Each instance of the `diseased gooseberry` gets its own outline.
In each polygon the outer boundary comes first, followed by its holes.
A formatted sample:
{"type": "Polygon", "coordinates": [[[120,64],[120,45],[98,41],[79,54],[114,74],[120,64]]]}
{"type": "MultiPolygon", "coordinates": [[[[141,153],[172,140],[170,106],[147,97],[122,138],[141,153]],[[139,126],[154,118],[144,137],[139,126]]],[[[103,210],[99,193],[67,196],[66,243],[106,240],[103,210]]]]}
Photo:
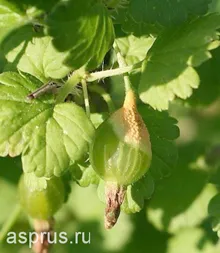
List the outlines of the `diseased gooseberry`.
{"type": "Polygon", "coordinates": [[[106,201],[107,205],[106,212],[106,219],[110,216],[111,221],[106,221],[106,227],[108,228],[112,227],[117,220],[117,216],[119,216],[120,206],[122,204],[126,187],[127,186],[135,182],[143,176],[148,170],[150,166],[152,156],[150,139],[148,131],[137,109],[134,93],[130,90],[126,95],[123,107],[115,112],[97,128],[90,152],[90,160],[93,167],[97,174],[106,182],[106,201]]]}

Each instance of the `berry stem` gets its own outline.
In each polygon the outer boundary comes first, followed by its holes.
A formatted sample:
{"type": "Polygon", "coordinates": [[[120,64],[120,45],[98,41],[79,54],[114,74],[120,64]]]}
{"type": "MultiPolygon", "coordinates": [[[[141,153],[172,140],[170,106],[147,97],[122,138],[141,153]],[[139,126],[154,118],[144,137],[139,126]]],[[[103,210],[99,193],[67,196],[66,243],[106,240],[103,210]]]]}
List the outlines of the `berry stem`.
{"type": "Polygon", "coordinates": [[[121,75],[125,73],[130,72],[135,70],[136,71],[141,68],[142,62],[139,62],[136,64],[123,67],[121,67],[114,69],[107,70],[103,71],[99,71],[87,74],[86,78],[87,82],[91,82],[105,78],[113,76],[121,75]]]}
{"type": "Polygon", "coordinates": [[[82,79],[81,81],[83,90],[84,100],[85,107],[88,118],[90,118],[90,109],[89,98],[88,93],[87,84],[85,80],[86,79],[82,79]]]}
{"type": "MultiPolygon", "coordinates": [[[[118,61],[119,67],[124,68],[122,67],[127,67],[127,65],[126,61],[122,55],[116,41],[115,41],[113,45],[114,49],[115,50],[118,61]]],[[[125,89],[126,93],[131,90],[133,90],[131,82],[129,76],[128,72],[127,72],[123,74],[124,79],[125,89]]]]}
{"type": "Polygon", "coordinates": [[[21,206],[19,205],[17,205],[10,216],[5,222],[3,225],[3,226],[0,232],[0,243],[2,243],[5,239],[8,233],[16,222],[21,212],[21,206]]]}
{"type": "Polygon", "coordinates": [[[61,87],[57,97],[56,99],[56,103],[60,103],[64,102],[68,94],[72,93],[73,88],[81,81],[82,77],[81,71],[79,70],[75,71],[74,71],[65,84],[61,87]]]}

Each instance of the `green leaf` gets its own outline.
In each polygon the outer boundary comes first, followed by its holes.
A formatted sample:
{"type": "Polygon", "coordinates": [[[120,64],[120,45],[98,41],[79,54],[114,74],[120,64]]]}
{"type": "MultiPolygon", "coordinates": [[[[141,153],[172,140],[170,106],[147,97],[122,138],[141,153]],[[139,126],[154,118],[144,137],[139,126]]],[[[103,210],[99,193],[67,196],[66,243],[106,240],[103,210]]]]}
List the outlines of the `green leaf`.
{"type": "MultiPolygon", "coordinates": [[[[144,205],[145,200],[150,199],[154,191],[154,181],[150,174],[148,172],[148,174],[135,183],[127,187],[125,198],[121,207],[121,210],[126,213],[129,214],[133,213],[140,212],[144,205]]],[[[102,180],[100,180],[98,185],[97,192],[99,199],[104,203],[106,202],[105,195],[105,182],[102,180]]]]}
{"type": "MultiPolygon", "coordinates": [[[[141,61],[145,58],[148,51],[152,45],[154,41],[154,38],[150,37],[143,36],[141,37],[137,37],[133,35],[129,35],[124,37],[120,37],[116,39],[117,45],[119,47],[120,51],[128,65],[132,65],[141,61]]],[[[111,90],[111,94],[113,98],[113,99],[122,100],[124,95],[123,86],[124,86],[123,77],[121,76],[114,76],[110,78],[112,87],[111,90]]],[[[140,79],[140,70],[136,71],[133,71],[130,75],[131,81],[133,86],[136,88],[139,83],[140,79]]],[[[116,61],[116,56],[113,61],[113,62],[116,61]]],[[[115,102],[118,104],[116,100],[115,102]]],[[[120,100],[120,104],[121,106],[121,102],[120,100]]]]}
{"type": "MultiPolygon", "coordinates": [[[[133,213],[140,212],[144,205],[145,200],[150,199],[154,191],[154,181],[150,174],[148,172],[148,174],[133,184],[128,186],[127,189],[126,193],[125,198],[121,207],[121,210],[126,213],[129,214],[133,213]]],[[[105,197],[105,182],[102,180],[100,180],[98,185],[97,192],[99,199],[104,203],[106,202],[105,197]]]]}
{"type": "MultiPolygon", "coordinates": [[[[115,24],[121,24],[120,29],[124,32],[128,34],[132,34],[135,36],[139,37],[143,36],[156,35],[160,33],[164,28],[163,26],[158,24],[159,23],[153,23],[153,24],[142,22],[137,22],[132,16],[128,9],[129,5],[127,5],[122,8],[118,8],[117,11],[113,10],[112,12],[111,10],[111,16],[115,24]]],[[[116,31],[116,35],[117,37],[117,33],[116,31]]],[[[116,25],[115,28],[117,29],[116,25]]]]}
{"type": "Polygon", "coordinates": [[[147,53],[153,44],[153,43],[155,39],[151,37],[141,36],[143,37],[136,37],[133,35],[129,35],[129,36],[117,38],[116,41],[117,45],[119,48],[121,53],[125,59],[127,64],[130,65],[134,64],[140,61],[144,60],[145,56],[146,58],[147,53]]]}
{"type": "MultiPolygon", "coordinates": [[[[98,185],[100,180],[99,176],[95,172],[90,164],[88,157],[86,157],[86,160],[82,162],[83,161],[77,162],[79,163],[74,164],[70,167],[70,171],[73,179],[82,187],[87,187],[92,184],[98,185]]],[[[103,114],[97,113],[92,113],[90,117],[91,121],[95,127],[96,128],[103,122],[105,118],[103,114]]]]}
{"type": "Polygon", "coordinates": [[[36,176],[43,177],[60,176],[71,164],[80,159],[88,150],[88,146],[94,133],[94,129],[91,123],[88,119],[82,108],[73,103],[66,103],[54,105],[53,99],[47,96],[31,101],[27,99],[27,95],[35,90],[43,84],[29,75],[20,75],[17,73],[7,72],[0,75],[0,129],[1,133],[0,140],[0,155],[4,156],[8,154],[12,156],[18,156],[22,151],[22,156],[23,168],[25,172],[35,172],[36,176]]]}
{"type": "Polygon", "coordinates": [[[185,99],[191,95],[193,90],[199,86],[199,76],[193,67],[198,66],[211,57],[209,50],[213,49],[219,45],[219,41],[215,41],[217,37],[216,29],[220,28],[220,15],[214,14],[199,18],[192,22],[190,22],[177,29],[173,29],[166,32],[159,36],[154,44],[148,53],[147,57],[142,66],[142,74],[139,86],[139,94],[142,101],[149,104],[154,108],[160,110],[168,109],[169,101],[172,101],[176,96],[185,99]]]}
{"type": "Polygon", "coordinates": [[[70,194],[71,194],[71,189],[72,191],[71,186],[72,180],[71,176],[71,172],[69,170],[68,172],[63,174],[62,177],[63,184],[65,189],[64,188],[65,194],[65,196],[64,203],[68,202],[70,194]]]}
{"type": "Polygon", "coordinates": [[[219,73],[220,59],[220,48],[218,48],[212,51],[212,58],[197,68],[197,71],[199,75],[200,79],[200,83],[199,88],[195,90],[190,98],[186,100],[186,102],[193,106],[200,105],[207,105],[213,102],[219,97],[220,91],[220,77],[219,73]]]}
{"type": "Polygon", "coordinates": [[[127,15],[123,20],[121,29],[126,33],[130,34],[131,33],[136,36],[138,37],[150,35],[157,35],[162,32],[164,28],[163,27],[158,25],[159,24],[147,24],[143,22],[138,22],[134,21],[132,17],[129,16],[131,15],[127,15]]]}
{"type": "MultiPolygon", "coordinates": [[[[58,182],[55,180],[59,178],[54,177],[50,178],[42,177],[37,177],[34,172],[30,173],[24,173],[23,176],[24,184],[25,182],[26,186],[30,192],[38,191],[42,191],[47,189],[48,185],[50,183],[51,178],[54,183],[58,182]]],[[[69,201],[68,200],[69,195],[71,192],[71,188],[70,184],[71,178],[69,173],[65,173],[61,178],[63,182],[63,184],[65,188],[65,202],[69,201]]],[[[60,184],[60,181],[59,182],[60,184]]]]}
{"type": "Polygon", "coordinates": [[[209,8],[210,12],[216,12],[220,13],[220,1],[218,0],[212,0],[211,5],[210,3],[209,8]]]}
{"type": "Polygon", "coordinates": [[[0,51],[0,73],[2,73],[5,65],[6,64],[6,60],[3,53],[0,51]]]}
{"type": "MultiPolygon", "coordinates": [[[[143,37],[136,37],[133,35],[129,35],[129,36],[118,38],[116,40],[117,46],[119,47],[120,51],[124,58],[127,64],[128,65],[132,65],[144,60],[153,43],[155,39],[151,37],[141,36],[143,37]]],[[[133,85],[137,86],[140,80],[140,71],[133,71],[130,75],[131,80],[133,85]]]]}
{"type": "Polygon", "coordinates": [[[209,204],[209,205],[208,209],[209,215],[220,218],[220,194],[218,194],[212,198],[209,204]]]}
{"type": "Polygon", "coordinates": [[[24,24],[28,20],[26,16],[25,17],[25,12],[22,11],[16,4],[6,0],[0,0],[0,41],[2,41],[2,39],[14,29],[24,24]]]}
{"type": "Polygon", "coordinates": [[[199,144],[190,144],[180,149],[179,154],[180,158],[176,169],[170,177],[162,181],[158,186],[157,191],[155,191],[154,196],[150,202],[147,209],[147,213],[149,220],[157,229],[174,233],[185,227],[193,227],[201,223],[207,216],[207,209],[209,201],[216,193],[216,189],[212,184],[207,184],[209,176],[207,172],[208,169],[204,163],[204,148],[199,144]]]}
{"type": "Polygon", "coordinates": [[[99,128],[97,127],[106,119],[106,115],[99,113],[92,113],[90,117],[90,118],[92,122],[95,127],[95,128],[99,128]]]}
{"type": "Polygon", "coordinates": [[[220,218],[217,218],[215,216],[212,222],[212,230],[217,233],[217,236],[220,237],[220,218]]]}
{"type": "Polygon", "coordinates": [[[99,182],[99,178],[98,176],[89,163],[88,165],[88,160],[86,164],[86,162],[82,163],[75,164],[71,166],[70,170],[73,178],[79,185],[83,187],[87,187],[91,184],[96,184],[97,186],[99,182]]]}
{"type": "Polygon", "coordinates": [[[138,109],[138,110],[142,117],[149,132],[152,148],[152,160],[151,164],[150,169],[152,175],[155,179],[159,179],[163,177],[168,176],[176,165],[178,157],[177,147],[171,142],[179,136],[179,129],[176,125],[177,123],[176,119],[170,117],[167,112],[159,112],[152,109],[142,104],[138,109]]]}
{"type": "Polygon", "coordinates": [[[24,176],[24,182],[27,186],[27,188],[28,188],[30,192],[37,191],[41,191],[46,189],[47,187],[47,179],[44,177],[38,177],[33,173],[25,173],[24,176]]]}
{"type": "Polygon", "coordinates": [[[60,0],[46,0],[48,1],[41,0],[35,1],[37,0],[18,0],[20,1],[14,0],[1,0],[0,3],[5,6],[8,7],[8,6],[13,10],[21,11],[21,12],[25,13],[25,12],[29,15],[33,13],[41,13],[38,11],[50,11],[50,9],[60,0]]]}
{"type": "Polygon", "coordinates": [[[28,14],[35,11],[45,11],[49,12],[54,6],[55,4],[59,2],[59,0],[46,0],[48,1],[42,0],[19,0],[19,2],[16,0],[9,0],[16,3],[17,1],[17,5],[24,6],[22,7],[28,10],[28,14]]]}
{"type": "Polygon", "coordinates": [[[189,17],[201,15],[205,14],[208,10],[208,6],[211,1],[212,0],[156,0],[130,0],[129,13],[137,22],[142,22],[152,24],[160,24],[167,27],[174,26],[178,25],[186,21],[189,17]]]}
{"type": "Polygon", "coordinates": [[[71,0],[60,3],[49,15],[47,21],[49,34],[54,38],[53,42],[56,48],[62,52],[68,52],[68,56],[66,58],[65,63],[76,69],[88,63],[88,68],[91,69],[97,67],[102,61],[105,55],[112,45],[114,38],[114,34],[113,25],[105,7],[99,1],[89,0],[76,1],[71,0]]]}
{"type": "Polygon", "coordinates": [[[150,199],[152,195],[154,192],[154,181],[150,174],[149,173],[141,179],[139,181],[132,185],[128,186],[125,198],[121,208],[126,213],[135,213],[140,211],[144,206],[144,204],[145,200],[150,199]]]}
{"type": "Polygon", "coordinates": [[[18,30],[17,30],[5,39],[2,46],[5,56],[8,61],[8,66],[6,66],[6,69],[10,69],[17,68],[22,71],[33,75],[42,81],[45,81],[49,79],[60,79],[67,75],[70,72],[71,68],[64,65],[64,61],[67,53],[63,53],[58,51],[53,45],[52,38],[48,36],[42,37],[37,37],[33,30],[32,26],[26,26],[18,30]]]}
{"type": "Polygon", "coordinates": [[[209,215],[213,218],[213,221],[212,225],[213,231],[217,232],[218,237],[220,237],[220,193],[217,194],[211,199],[209,203],[208,210],[209,215]]]}

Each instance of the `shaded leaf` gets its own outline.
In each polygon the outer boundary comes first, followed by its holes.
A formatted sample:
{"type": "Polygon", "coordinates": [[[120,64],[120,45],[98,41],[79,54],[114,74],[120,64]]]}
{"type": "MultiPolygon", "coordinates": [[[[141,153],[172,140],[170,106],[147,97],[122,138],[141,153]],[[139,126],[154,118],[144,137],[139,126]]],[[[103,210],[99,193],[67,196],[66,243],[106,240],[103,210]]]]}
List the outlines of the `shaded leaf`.
{"type": "Polygon", "coordinates": [[[89,0],[75,1],[71,0],[60,3],[49,15],[47,21],[49,34],[54,38],[53,42],[56,48],[62,52],[68,52],[68,55],[65,60],[66,64],[76,69],[88,63],[88,68],[91,69],[97,67],[102,61],[105,55],[112,45],[113,44],[114,36],[113,25],[105,7],[99,1],[89,0]]]}
{"type": "Polygon", "coordinates": [[[204,149],[198,144],[192,144],[182,148],[179,152],[180,158],[175,170],[170,178],[164,179],[159,185],[147,209],[147,213],[150,221],[157,229],[167,231],[171,233],[175,233],[184,227],[192,227],[201,223],[207,216],[207,209],[210,199],[215,195],[216,191],[215,187],[211,184],[207,184],[209,175],[206,171],[206,168],[200,157],[204,154],[204,149]]]}
{"type": "Polygon", "coordinates": [[[210,50],[218,46],[216,29],[220,28],[220,15],[214,14],[200,18],[188,23],[177,29],[172,29],[159,36],[149,51],[146,59],[143,64],[142,69],[143,72],[140,80],[139,91],[140,97],[142,101],[149,104],[154,108],[160,110],[168,109],[169,101],[172,101],[176,96],[185,99],[192,95],[192,90],[199,87],[199,77],[196,71],[193,67],[198,66],[211,57],[210,50]]]}
{"type": "Polygon", "coordinates": [[[91,165],[85,162],[86,163],[79,163],[74,165],[70,167],[71,174],[73,178],[79,185],[83,187],[87,187],[91,184],[96,184],[96,186],[99,182],[99,177],[93,169],[91,165]]]}
{"type": "Polygon", "coordinates": [[[169,1],[163,0],[131,0],[129,7],[129,14],[138,22],[142,22],[152,24],[160,24],[167,27],[174,26],[178,25],[186,21],[189,17],[201,15],[205,14],[208,10],[208,6],[211,0],[167,0],[169,1]]]}
{"type": "Polygon", "coordinates": [[[121,208],[126,213],[132,213],[139,212],[144,206],[145,200],[150,199],[152,195],[154,192],[154,181],[150,174],[148,172],[148,174],[139,180],[139,181],[132,185],[128,186],[125,198],[121,208]]]}
{"type": "Polygon", "coordinates": [[[6,0],[1,0],[0,3],[0,41],[11,31],[16,28],[24,24],[28,21],[27,17],[25,14],[25,12],[20,9],[16,4],[6,0]]]}
{"type": "Polygon", "coordinates": [[[176,125],[177,123],[176,119],[170,117],[167,112],[159,112],[154,110],[149,107],[142,105],[138,109],[148,129],[150,135],[150,139],[152,147],[152,160],[151,164],[150,169],[152,176],[156,179],[160,179],[171,174],[171,172],[176,165],[178,157],[177,149],[175,145],[174,145],[172,141],[179,137],[179,130],[176,125]]]}
{"type": "MultiPolygon", "coordinates": [[[[154,181],[150,174],[148,174],[142,178],[135,183],[131,185],[128,186],[127,189],[125,197],[122,205],[121,208],[122,211],[128,214],[139,212],[141,211],[141,210],[144,206],[145,200],[149,199],[152,195],[154,192],[154,181]]],[[[105,182],[102,180],[100,180],[97,190],[97,193],[100,200],[104,203],[106,202],[105,195],[105,182]]]]}
{"type": "Polygon", "coordinates": [[[218,48],[212,51],[212,58],[197,68],[197,71],[199,75],[200,79],[200,83],[199,88],[195,90],[190,98],[185,101],[187,102],[194,106],[199,105],[207,105],[215,101],[220,95],[220,77],[219,73],[220,59],[220,48],[218,48]]]}

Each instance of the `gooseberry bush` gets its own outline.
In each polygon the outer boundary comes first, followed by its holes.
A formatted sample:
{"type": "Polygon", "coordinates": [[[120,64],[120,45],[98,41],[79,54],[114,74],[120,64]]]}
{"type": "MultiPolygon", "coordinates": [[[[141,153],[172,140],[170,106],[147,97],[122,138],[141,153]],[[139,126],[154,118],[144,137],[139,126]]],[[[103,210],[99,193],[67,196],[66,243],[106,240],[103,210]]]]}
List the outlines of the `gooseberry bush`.
{"type": "MultiPolygon", "coordinates": [[[[219,124],[217,120],[219,111],[218,97],[220,89],[220,53],[219,48],[220,10],[218,1],[202,0],[52,0],[45,1],[23,0],[0,0],[0,155],[1,177],[11,179],[16,186],[19,204],[11,218],[4,224],[4,216],[8,218],[9,210],[2,215],[0,238],[3,242],[21,212],[25,213],[36,232],[49,232],[52,237],[57,213],[61,213],[74,197],[73,185],[78,185],[82,188],[96,186],[98,199],[105,204],[104,221],[101,215],[97,216],[106,229],[117,229],[120,213],[133,214],[145,209],[149,221],[156,230],[175,236],[170,239],[166,253],[177,252],[175,246],[177,242],[189,248],[188,252],[216,252],[219,248],[216,235],[212,233],[213,240],[204,240],[201,251],[192,244],[204,237],[205,224],[212,224],[213,230],[220,234],[220,196],[218,190],[220,184],[219,159],[219,124]],[[189,120],[182,125],[181,115],[189,120]],[[182,243],[190,241],[187,246],[182,243]]],[[[35,252],[48,252],[49,246],[45,237],[43,243],[37,242],[32,246],[35,252]]],[[[7,187],[1,178],[0,183],[2,199],[7,198],[7,187]]],[[[85,202],[85,208],[92,212],[93,206],[85,202]]],[[[153,247],[150,252],[166,252],[153,247]]],[[[3,209],[8,202],[2,200],[0,205],[3,209]]]]}

